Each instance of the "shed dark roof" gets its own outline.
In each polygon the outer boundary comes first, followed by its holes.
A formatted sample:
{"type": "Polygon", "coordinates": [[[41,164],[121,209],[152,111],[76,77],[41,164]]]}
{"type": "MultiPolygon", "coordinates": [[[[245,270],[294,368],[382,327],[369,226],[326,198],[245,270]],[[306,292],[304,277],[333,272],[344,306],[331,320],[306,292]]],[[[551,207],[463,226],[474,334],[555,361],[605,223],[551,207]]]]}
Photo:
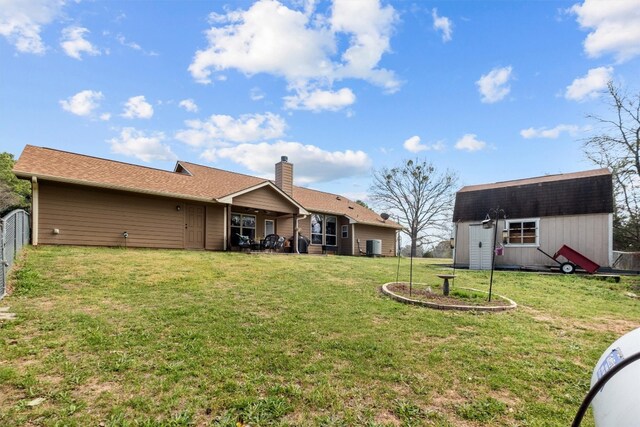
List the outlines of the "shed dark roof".
{"type": "Polygon", "coordinates": [[[613,213],[613,187],[611,174],[607,168],[573,173],[555,175],[464,187],[456,193],[453,221],[483,221],[490,209],[503,208],[508,218],[521,218],[603,213],[613,213]]]}

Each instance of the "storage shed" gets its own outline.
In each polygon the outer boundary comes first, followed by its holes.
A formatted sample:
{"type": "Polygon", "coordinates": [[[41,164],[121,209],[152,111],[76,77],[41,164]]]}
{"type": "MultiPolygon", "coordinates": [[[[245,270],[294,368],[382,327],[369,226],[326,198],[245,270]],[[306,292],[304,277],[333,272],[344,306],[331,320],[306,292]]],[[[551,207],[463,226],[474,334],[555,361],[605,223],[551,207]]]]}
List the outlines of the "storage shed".
{"type": "Polygon", "coordinates": [[[456,266],[474,269],[490,269],[492,252],[497,245],[503,248],[502,255],[496,256],[495,265],[499,267],[543,267],[554,263],[536,248],[552,254],[565,244],[604,267],[610,266],[612,262],[613,211],[614,207],[612,176],[608,169],[593,170],[463,187],[457,192],[453,218],[456,239],[454,255],[456,266]],[[497,214],[497,227],[498,242],[494,245],[494,228],[483,228],[482,222],[490,217],[495,220],[497,214]]]}

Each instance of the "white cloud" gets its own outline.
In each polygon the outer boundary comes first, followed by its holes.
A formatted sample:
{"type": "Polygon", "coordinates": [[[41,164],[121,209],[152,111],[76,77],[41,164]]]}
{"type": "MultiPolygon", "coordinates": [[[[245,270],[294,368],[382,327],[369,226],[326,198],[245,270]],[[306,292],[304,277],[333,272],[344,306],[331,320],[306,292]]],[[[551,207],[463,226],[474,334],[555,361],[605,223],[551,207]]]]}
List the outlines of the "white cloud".
{"type": "Polygon", "coordinates": [[[93,111],[99,107],[99,103],[104,97],[101,91],[84,90],[64,100],[60,100],[59,103],[64,110],[76,115],[86,117],[91,115],[93,111]]]}
{"type": "Polygon", "coordinates": [[[453,24],[449,18],[442,16],[438,16],[436,8],[432,9],[433,26],[434,30],[442,32],[442,38],[443,42],[447,42],[452,40],[453,24]]]}
{"type": "Polygon", "coordinates": [[[349,47],[341,54],[342,63],[336,64],[337,68],[334,78],[360,78],[382,87],[388,92],[392,93],[398,90],[400,85],[393,72],[385,69],[377,68],[383,54],[390,51],[390,40],[394,27],[399,18],[397,12],[389,5],[382,7],[378,0],[364,1],[340,0],[334,0],[330,22],[334,37],[338,34],[344,33],[349,35],[349,47]]]}
{"type": "Polygon", "coordinates": [[[80,60],[82,59],[81,54],[85,53],[92,56],[100,55],[100,51],[92,45],[89,41],[84,38],[86,34],[91,33],[88,29],[83,27],[71,26],[62,30],[62,40],[60,44],[67,55],[73,58],[80,60]]]}
{"type": "Polygon", "coordinates": [[[488,74],[482,75],[480,79],[476,82],[480,93],[482,96],[481,101],[484,103],[495,103],[505,98],[509,93],[511,88],[508,84],[511,77],[512,69],[511,65],[506,67],[492,69],[488,74]]]}
{"type": "Polygon", "coordinates": [[[132,41],[128,41],[123,34],[119,34],[115,36],[116,41],[121,45],[142,53],[148,56],[158,56],[158,53],[154,51],[148,51],[144,49],[137,43],[132,41]]]}
{"type": "Polygon", "coordinates": [[[104,113],[99,116],[100,120],[105,121],[109,121],[111,118],[111,113],[104,113]]]}
{"type": "Polygon", "coordinates": [[[581,4],[575,4],[569,10],[577,16],[577,20],[583,29],[591,30],[584,42],[584,49],[589,57],[599,57],[607,53],[613,53],[617,60],[621,62],[628,60],[640,54],[640,5],[637,0],[616,0],[612,1],[586,0],[581,4]]]}
{"type": "Polygon", "coordinates": [[[59,14],[64,4],[64,0],[24,0],[20,1],[2,0],[0,3],[0,35],[4,36],[19,52],[39,54],[44,54],[46,48],[40,36],[42,27],[52,22],[59,14]]]}
{"type": "Polygon", "coordinates": [[[351,78],[361,79],[381,87],[388,92],[398,91],[400,84],[393,72],[379,67],[382,55],[390,51],[390,37],[398,17],[396,11],[390,6],[381,6],[378,0],[368,1],[335,0],[328,17],[315,12],[313,2],[307,2],[304,11],[292,9],[275,0],[259,0],[246,10],[238,10],[209,16],[213,27],[206,32],[209,45],[206,49],[197,51],[189,68],[194,79],[201,83],[212,83],[212,74],[233,68],[247,75],[266,73],[282,77],[287,81],[290,89],[330,89],[335,80],[351,78]],[[338,49],[344,44],[339,42],[346,41],[345,49],[338,49]]]}
{"type": "Polygon", "coordinates": [[[346,177],[362,175],[369,173],[371,165],[371,160],[365,152],[349,150],[332,152],[324,150],[312,145],[306,145],[296,142],[279,141],[274,143],[242,144],[232,147],[206,150],[201,156],[205,159],[211,161],[224,158],[229,159],[246,167],[250,170],[263,176],[273,177],[274,165],[282,155],[287,155],[296,168],[295,181],[296,185],[305,185],[316,182],[327,182],[346,177]]]}
{"type": "Polygon", "coordinates": [[[250,90],[250,99],[254,101],[258,101],[263,99],[265,98],[265,94],[260,88],[256,87],[255,87],[250,90]]]}
{"type": "Polygon", "coordinates": [[[253,114],[242,115],[236,119],[227,115],[211,115],[207,121],[197,120],[188,120],[184,122],[189,129],[178,131],[175,138],[191,146],[200,147],[223,146],[232,143],[242,143],[279,138],[283,136],[286,126],[285,120],[273,113],[253,114]]]}
{"type": "Polygon", "coordinates": [[[356,97],[354,93],[348,88],[343,88],[335,92],[328,90],[316,90],[309,92],[305,90],[299,90],[296,95],[288,96],[284,97],[286,109],[301,110],[308,110],[316,112],[324,110],[337,111],[342,109],[355,103],[356,97]]]}
{"type": "Polygon", "coordinates": [[[589,127],[581,127],[574,125],[561,124],[549,129],[545,127],[537,128],[530,127],[530,128],[521,130],[520,133],[521,136],[526,139],[538,138],[557,139],[561,133],[567,133],[571,136],[576,136],[578,133],[589,129],[589,127]]]}
{"type": "Polygon", "coordinates": [[[577,78],[566,88],[565,97],[567,99],[578,101],[582,101],[588,98],[595,98],[599,96],[601,90],[607,87],[607,83],[612,79],[613,67],[597,67],[599,68],[590,69],[585,77],[577,78]]]}
{"type": "Polygon", "coordinates": [[[445,147],[442,141],[439,141],[433,144],[427,144],[421,143],[421,138],[418,136],[413,136],[404,141],[403,146],[407,151],[414,153],[418,153],[424,151],[442,151],[445,147]]]}
{"type": "Polygon", "coordinates": [[[456,149],[461,150],[472,152],[481,150],[485,148],[487,144],[483,141],[477,139],[477,135],[473,134],[466,134],[456,142],[455,147],[456,149]]]}
{"type": "Polygon", "coordinates": [[[185,109],[186,111],[191,112],[196,112],[198,111],[198,107],[194,100],[192,99],[186,99],[179,102],[179,106],[185,109]]]}
{"type": "Polygon", "coordinates": [[[143,49],[142,48],[138,43],[134,42],[127,41],[125,37],[121,34],[116,35],[116,40],[123,46],[128,47],[134,50],[140,51],[143,49]]]}
{"type": "Polygon", "coordinates": [[[137,158],[145,162],[160,161],[171,161],[177,158],[168,145],[161,143],[166,138],[163,132],[153,132],[147,135],[143,132],[130,127],[122,128],[119,137],[113,138],[107,141],[111,146],[112,152],[123,155],[137,158]]]}
{"type": "Polygon", "coordinates": [[[123,117],[128,118],[142,118],[147,119],[153,117],[154,111],[152,105],[145,101],[145,96],[140,95],[140,96],[131,97],[126,103],[124,112],[122,114],[123,117]]]}
{"type": "Polygon", "coordinates": [[[197,51],[189,70],[196,81],[209,84],[211,72],[234,68],[249,75],[263,72],[284,76],[289,80],[307,79],[320,75],[324,76],[332,73],[331,64],[327,59],[326,52],[334,49],[334,42],[329,31],[312,29],[309,17],[300,12],[290,9],[276,1],[262,0],[255,3],[246,11],[236,11],[217,16],[216,23],[225,25],[215,26],[206,32],[209,44],[206,50],[197,51]]]}

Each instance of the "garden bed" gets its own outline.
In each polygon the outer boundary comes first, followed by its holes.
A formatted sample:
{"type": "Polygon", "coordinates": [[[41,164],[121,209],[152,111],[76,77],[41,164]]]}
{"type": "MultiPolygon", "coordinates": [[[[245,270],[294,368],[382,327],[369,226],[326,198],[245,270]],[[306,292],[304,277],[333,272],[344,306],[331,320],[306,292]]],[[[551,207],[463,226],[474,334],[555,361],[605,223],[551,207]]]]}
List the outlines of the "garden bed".
{"type": "Polygon", "coordinates": [[[443,295],[441,286],[428,286],[424,284],[416,283],[410,288],[409,283],[403,282],[392,282],[383,285],[382,292],[400,302],[419,305],[431,308],[445,310],[478,311],[503,311],[513,309],[517,307],[516,303],[508,298],[500,295],[492,294],[492,300],[488,302],[488,293],[477,289],[456,287],[451,289],[448,296],[443,295]]]}

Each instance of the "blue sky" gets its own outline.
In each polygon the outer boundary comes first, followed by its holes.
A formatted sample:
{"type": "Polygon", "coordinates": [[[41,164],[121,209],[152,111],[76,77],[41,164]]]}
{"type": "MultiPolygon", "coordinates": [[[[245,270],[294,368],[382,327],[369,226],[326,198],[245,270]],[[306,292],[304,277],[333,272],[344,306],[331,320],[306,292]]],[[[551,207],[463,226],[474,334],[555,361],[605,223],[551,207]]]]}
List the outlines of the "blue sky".
{"type": "Polygon", "coordinates": [[[633,92],[640,90],[640,0],[528,1],[280,1],[122,1],[0,0],[0,150],[19,155],[26,143],[170,170],[178,159],[272,179],[274,164],[285,154],[294,165],[297,184],[365,200],[373,171],[418,156],[459,174],[461,186],[595,168],[583,156],[580,142],[597,130],[586,114],[608,114],[602,92],[610,78],[633,92]]]}

